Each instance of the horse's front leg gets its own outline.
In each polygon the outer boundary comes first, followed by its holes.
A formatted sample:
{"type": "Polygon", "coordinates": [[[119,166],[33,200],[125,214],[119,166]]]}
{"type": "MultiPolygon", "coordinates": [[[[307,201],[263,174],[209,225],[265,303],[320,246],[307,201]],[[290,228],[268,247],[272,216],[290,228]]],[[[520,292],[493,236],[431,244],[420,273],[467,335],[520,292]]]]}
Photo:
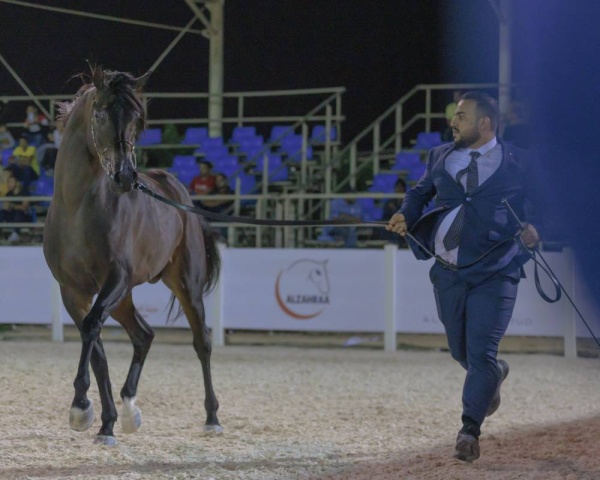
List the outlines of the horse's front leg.
{"type": "Polygon", "coordinates": [[[81,326],[82,349],[77,373],[74,384],[75,393],[71,408],[70,419],[70,425],[74,430],[83,431],[89,428],[94,418],[92,405],[87,395],[90,385],[89,363],[93,351],[99,361],[95,370],[102,406],[102,424],[95,441],[107,445],[115,445],[116,441],[113,434],[113,428],[117,415],[111,390],[106,358],[100,337],[102,325],[112,310],[130,291],[123,275],[112,275],[100,292],[90,312],[84,319],[81,326]]]}

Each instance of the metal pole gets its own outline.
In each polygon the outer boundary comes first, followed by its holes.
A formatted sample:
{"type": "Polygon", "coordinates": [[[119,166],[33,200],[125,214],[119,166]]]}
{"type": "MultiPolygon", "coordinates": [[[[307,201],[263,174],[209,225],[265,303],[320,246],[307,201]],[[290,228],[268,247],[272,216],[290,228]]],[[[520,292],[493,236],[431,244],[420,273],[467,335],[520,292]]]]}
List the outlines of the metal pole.
{"type": "MultiPolygon", "coordinates": [[[[564,322],[564,358],[577,358],[577,340],[576,336],[577,316],[576,312],[569,302],[563,301],[564,309],[565,307],[564,322]]],[[[576,277],[575,260],[573,252],[570,248],[564,250],[567,262],[566,262],[569,267],[569,272],[565,287],[573,301],[576,302],[576,290],[575,286],[576,282],[576,277]]]]}
{"type": "Polygon", "coordinates": [[[209,79],[209,109],[208,113],[209,125],[209,135],[212,137],[222,137],[223,100],[223,88],[224,68],[223,64],[224,22],[224,0],[210,0],[205,4],[210,13],[211,27],[209,31],[210,38],[209,79]]]}
{"type": "Polygon", "coordinates": [[[384,344],[384,351],[389,352],[393,352],[397,350],[396,323],[396,310],[397,306],[396,297],[397,280],[396,271],[396,260],[397,246],[394,244],[386,244],[384,248],[384,277],[385,281],[384,300],[384,317],[385,321],[384,344]]]}
{"type": "Polygon", "coordinates": [[[498,104],[500,115],[500,123],[502,128],[509,111],[511,96],[510,86],[512,79],[512,70],[511,65],[512,61],[511,48],[511,23],[510,0],[499,0],[499,61],[499,77],[498,104]]]}

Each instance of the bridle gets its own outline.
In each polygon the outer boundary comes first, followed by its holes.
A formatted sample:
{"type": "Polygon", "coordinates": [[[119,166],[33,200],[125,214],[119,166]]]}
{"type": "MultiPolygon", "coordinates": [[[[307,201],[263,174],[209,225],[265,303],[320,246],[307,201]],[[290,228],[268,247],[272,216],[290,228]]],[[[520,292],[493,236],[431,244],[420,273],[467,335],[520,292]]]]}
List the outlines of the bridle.
{"type": "Polygon", "coordinates": [[[90,119],[91,129],[91,133],[92,139],[100,164],[107,175],[113,177],[114,173],[112,173],[110,168],[105,159],[106,152],[112,148],[116,148],[120,144],[124,144],[128,146],[130,150],[129,151],[132,157],[134,166],[134,171],[137,171],[137,157],[135,149],[135,144],[127,140],[122,139],[118,139],[117,141],[101,150],[100,149],[97,142],[94,126],[93,112],[95,108],[95,101],[92,110],[92,114],[90,119]]]}

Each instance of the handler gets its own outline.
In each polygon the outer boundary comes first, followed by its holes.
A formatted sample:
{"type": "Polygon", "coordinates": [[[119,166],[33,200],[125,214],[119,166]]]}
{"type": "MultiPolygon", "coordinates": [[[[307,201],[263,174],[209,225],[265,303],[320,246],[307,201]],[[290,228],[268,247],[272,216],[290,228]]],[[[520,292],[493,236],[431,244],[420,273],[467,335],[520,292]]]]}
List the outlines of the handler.
{"type": "Polygon", "coordinates": [[[499,344],[511,319],[519,281],[523,273],[522,266],[529,257],[517,240],[518,234],[529,249],[536,246],[540,240],[536,228],[530,224],[519,225],[509,212],[504,199],[521,219],[526,219],[525,202],[530,190],[524,152],[498,140],[495,134],[499,116],[496,102],[485,93],[473,91],[462,94],[451,123],[454,142],[436,147],[429,152],[426,172],[415,187],[408,191],[401,208],[390,220],[386,228],[403,236],[409,231],[426,247],[428,252],[408,237],[408,243],[418,259],[431,258],[432,251],[438,258],[430,272],[439,316],[445,328],[451,355],[466,371],[462,400],[462,427],[458,433],[454,457],[469,462],[480,457],[479,437],[484,419],[496,411],[500,403],[500,387],[509,372],[508,363],[496,359],[499,344]],[[436,208],[422,217],[423,208],[436,196],[436,208]]]}

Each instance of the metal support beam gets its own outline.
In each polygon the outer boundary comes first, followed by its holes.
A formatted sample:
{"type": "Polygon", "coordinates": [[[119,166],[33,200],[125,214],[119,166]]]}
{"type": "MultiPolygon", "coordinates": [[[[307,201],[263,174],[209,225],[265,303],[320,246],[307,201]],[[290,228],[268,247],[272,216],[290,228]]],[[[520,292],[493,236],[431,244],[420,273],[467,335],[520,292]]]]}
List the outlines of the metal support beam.
{"type": "Polygon", "coordinates": [[[511,27],[512,25],[510,7],[510,0],[499,0],[498,6],[499,10],[497,13],[499,21],[499,76],[498,81],[499,85],[498,96],[498,103],[501,122],[503,123],[509,112],[511,97],[511,90],[510,85],[512,81],[512,60],[511,27]]]}
{"type": "MultiPolygon", "coordinates": [[[[70,9],[48,6],[30,2],[18,0],[0,0],[0,3],[6,3],[26,7],[56,12],[97,19],[140,26],[177,31],[181,31],[180,27],[173,26],[151,22],[128,19],[106,15],[96,14],[70,9]]],[[[202,35],[204,31],[192,29],[188,33],[198,34],[202,35]]]]}
{"type": "Polygon", "coordinates": [[[0,53],[0,61],[11,74],[27,94],[31,99],[38,107],[41,112],[47,117],[50,122],[53,122],[54,120],[51,115],[48,111],[35,96],[34,94],[16,72],[8,63],[0,53]]]}
{"type": "Polygon", "coordinates": [[[184,0],[185,2],[194,13],[207,27],[204,33],[209,39],[210,43],[209,50],[209,90],[208,121],[209,136],[214,137],[222,137],[223,99],[223,79],[224,75],[223,58],[223,31],[224,25],[223,18],[224,0],[206,0],[205,5],[210,14],[210,22],[206,17],[194,0],[184,0]]]}
{"type": "Polygon", "coordinates": [[[192,19],[188,23],[179,33],[169,45],[158,58],[150,68],[149,70],[154,71],[158,66],[176,45],[186,33],[190,31],[191,25],[196,21],[196,17],[192,17],[192,19]]]}
{"type": "Polygon", "coordinates": [[[209,50],[209,109],[208,113],[209,125],[209,136],[216,137],[222,136],[223,98],[224,67],[223,63],[224,25],[224,0],[211,0],[205,3],[210,13],[211,28],[209,30],[210,45],[209,50]]]}

